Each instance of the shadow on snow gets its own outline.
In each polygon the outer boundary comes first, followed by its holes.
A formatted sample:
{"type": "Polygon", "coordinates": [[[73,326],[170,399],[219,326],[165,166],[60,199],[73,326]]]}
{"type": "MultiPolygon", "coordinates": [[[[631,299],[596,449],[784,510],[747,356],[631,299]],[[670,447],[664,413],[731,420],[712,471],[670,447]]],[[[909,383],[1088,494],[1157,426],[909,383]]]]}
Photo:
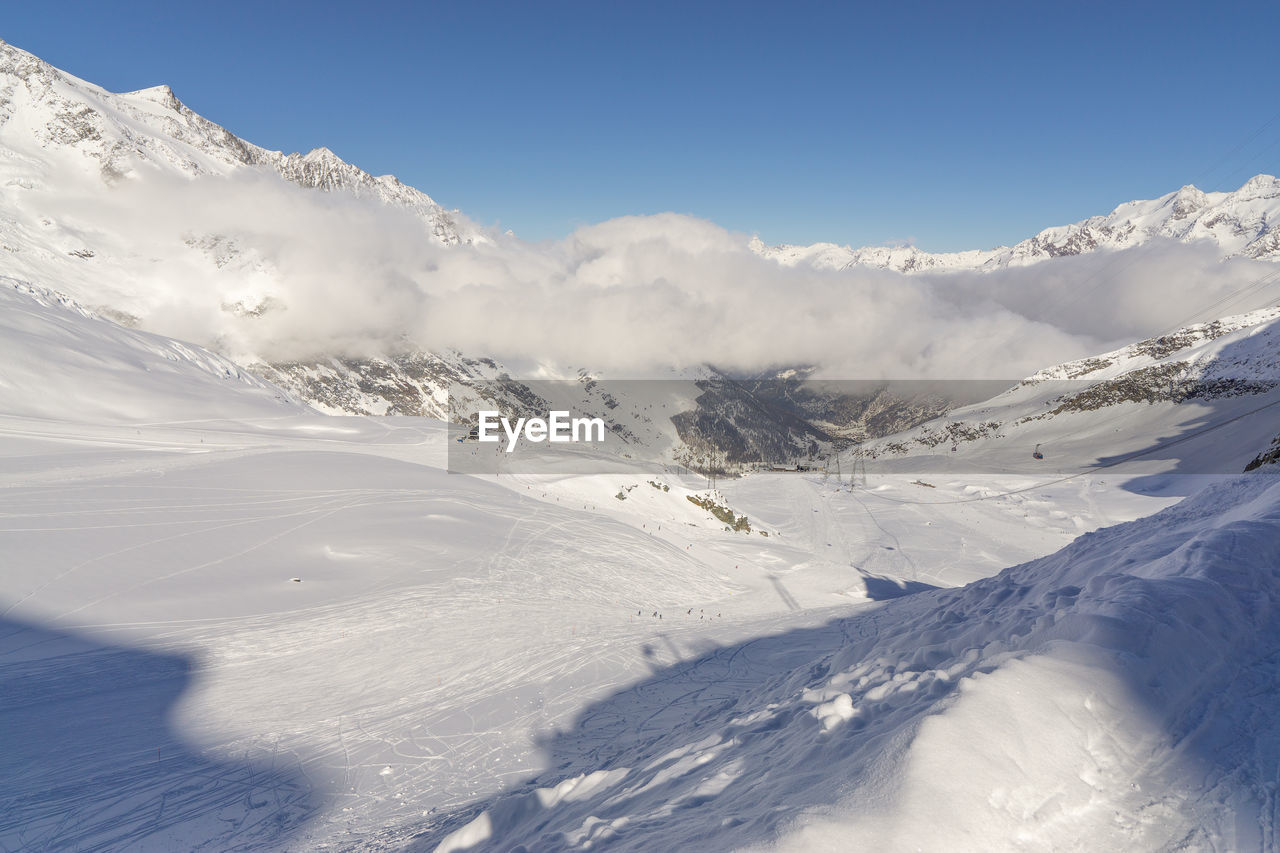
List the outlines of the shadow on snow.
{"type": "Polygon", "coordinates": [[[186,657],[114,646],[6,618],[0,620],[0,849],[42,850],[209,849],[228,850],[280,843],[319,807],[310,786],[294,773],[251,761],[222,761],[203,756],[181,741],[169,723],[173,709],[192,680],[192,664],[186,657]]]}

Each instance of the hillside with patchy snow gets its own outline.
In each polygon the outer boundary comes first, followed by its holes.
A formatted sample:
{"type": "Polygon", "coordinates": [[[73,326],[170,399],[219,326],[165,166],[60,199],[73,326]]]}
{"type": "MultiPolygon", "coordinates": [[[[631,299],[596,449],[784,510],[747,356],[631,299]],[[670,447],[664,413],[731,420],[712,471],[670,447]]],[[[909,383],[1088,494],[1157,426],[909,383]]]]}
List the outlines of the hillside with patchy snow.
{"type": "Polygon", "coordinates": [[[1121,473],[1172,466],[1183,473],[1232,473],[1241,471],[1271,441],[1278,417],[1275,406],[1280,405],[1280,309],[1272,308],[1198,324],[1104,354],[1047,368],[1029,377],[1008,391],[978,405],[963,407],[894,436],[869,442],[865,454],[894,470],[935,470],[1004,471],[1022,469],[1068,474],[1119,467],[1121,473]],[[1187,441],[1199,442],[1194,451],[1180,446],[1187,441]],[[1044,459],[1032,459],[1032,451],[1041,452],[1044,459]]]}

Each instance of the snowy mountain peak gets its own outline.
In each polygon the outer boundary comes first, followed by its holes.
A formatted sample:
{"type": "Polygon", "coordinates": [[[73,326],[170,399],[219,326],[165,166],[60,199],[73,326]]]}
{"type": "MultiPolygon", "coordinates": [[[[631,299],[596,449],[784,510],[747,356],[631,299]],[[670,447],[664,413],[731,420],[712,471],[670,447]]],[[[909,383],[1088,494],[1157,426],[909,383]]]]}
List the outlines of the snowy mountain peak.
{"type": "Polygon", "coordinates": [[[313,149],[304,155],[302,159],[312,162],[327,162],[331,163],[338,162],[343,162],[329,148],[322,146],[313,149]]]}
{"type": "Polygon", "coordinates": [[[1172,218],[1181,220],[1207,205],[1209,201],[1208,196],[1202,191],[1192,185],[1186,185],[1176,192],[1171,199],[1172,209],[1172,218]]]}
{"type": "Polygon", "coordinates": [[[165,83],[155,86],[146,88],[127,93],[122,93],[120,97],[148,100],[176,110],[182,106],[171,87],[165,83]]]}
{"type": "Polygon", "coordinates": [[[1236,195],[1245,198],[1259,197],[1264,198],[1273,198],[1280,194],[1280,178],[1267,174],[1259,174],[1250,179],[1237,191],[1236,195]]]}

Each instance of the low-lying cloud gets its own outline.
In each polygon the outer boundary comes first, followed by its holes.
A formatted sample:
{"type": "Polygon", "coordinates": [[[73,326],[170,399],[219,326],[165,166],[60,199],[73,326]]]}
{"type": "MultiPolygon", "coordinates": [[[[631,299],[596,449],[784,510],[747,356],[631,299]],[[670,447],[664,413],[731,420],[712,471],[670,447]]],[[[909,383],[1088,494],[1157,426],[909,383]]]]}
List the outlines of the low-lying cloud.
{"type": "MultiPolygon", "coordinates": [[[[744,371],[791,365],[821,365],[826,376],[974,378],[1019,375],[1164,331],[1276,267],[1251,261],[1218,261],[1215,246],[1164,242],[1121,253],[1099,253],[995,272],[907,276],[878,270],[827,271],[784,267],[749,251],[747,238],[703,220],[676,214],[620,218],[579,229],[560,242],[530,243],[495,232],[484,246],[441,247],[426,238],[422,222],[405,210],[287,185],[273,175],[247,172],[228,178],[139,178],[62,202],[61,218],[105,246],[115,265],[103,264],[103,300],[138,315],[147,328],[200,343],[240,359],[299,360],[325,355],[390,355],[412,348],[458,350],[523,365],[584,366],[616,376],[644,376],[703,363],[744,371]]],[[[1221,314],[1256,307],[1239,301],[1221,314]]]]}

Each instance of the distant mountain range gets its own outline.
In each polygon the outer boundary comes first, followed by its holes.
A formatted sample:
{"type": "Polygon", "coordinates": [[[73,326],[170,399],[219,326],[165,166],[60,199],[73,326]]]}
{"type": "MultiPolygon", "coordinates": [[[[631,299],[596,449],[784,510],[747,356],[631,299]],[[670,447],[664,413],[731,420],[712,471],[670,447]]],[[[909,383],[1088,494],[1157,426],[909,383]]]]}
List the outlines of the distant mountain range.
{"type": "Polygon", "coordinates": [[[1025,266],[1057,258],[1098,251],[1134,248],[1161,238],[1183,242],[1208,241],[1218,246],[1221,258],[1241,257],[1272,261],[1280,260],[1280,179],[1269,175],[1256,175],[1234,192],[1207,193],[1189,185],[1153,200],[1125,202],[1106,216],[1095,216],[1073,224],[1049,228],[1010,247],[947,253],[928,253],[911,246],[851,248],[830,243],[767,246],[757,238],[750,244],[755,252],[785,265],[807,264],[818,268],[841,269],[868,267],[907,273],[962,271],[989,271],[1009,267],[1025,266]]]}

